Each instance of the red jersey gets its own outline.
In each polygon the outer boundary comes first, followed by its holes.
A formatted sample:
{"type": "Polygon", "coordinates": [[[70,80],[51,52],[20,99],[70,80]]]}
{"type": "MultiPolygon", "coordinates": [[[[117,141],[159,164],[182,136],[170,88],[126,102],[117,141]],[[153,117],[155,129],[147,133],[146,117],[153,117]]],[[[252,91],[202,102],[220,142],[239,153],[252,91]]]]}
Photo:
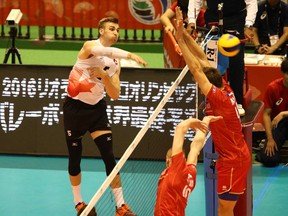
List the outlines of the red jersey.
{"type": "Polygon", "coordinates": [[[221,164],[225,166],[242,166],[243,162],[247,163],[247,162],[251,161],[250,153],[242,132],[242,127],[240,121],[240,117],[238,112],[236,100],[233,92],[228,84],[223,80],[224,85],[224,89],[222,90],[213,85],[206,97],[206,115],[223,116],[223,119],[215,122],[210,122],[210,128],[216,152],[218,153],[219,157],[216,164],[221,164]]]}
{"type": "Polygon", "coordinates": [[[170,8],[174,13],[176,11],[177,3],[177,1],[175,1],[175,3],[174,1],[170,7],[170,8]]]}
{"type": "Polygon", "coordinates": [[[187,201],[190,194],[194,188],[196,183],[196,178],[197,170],[195,166],[191,164],[187,165],[186,163],[185,156],[183,152],[173,156],[172,159],[171,165],[161,173],[158,184],[158,188],[155,208],[154,212],[154,216],[185,216],[185,209],[187,205],[187,201]]]}
{"type": "Polygon", "coordinates": [[[264,102],[265,108],[271,108],[272,110],[271,115],[271,119],[272,119],[277,116],[280,112],[288,110],[288,89],[286,88],[285,87],[283,83],[283,78],[279,78],[271,82],[266,88],[264,96],[264,102]]]}

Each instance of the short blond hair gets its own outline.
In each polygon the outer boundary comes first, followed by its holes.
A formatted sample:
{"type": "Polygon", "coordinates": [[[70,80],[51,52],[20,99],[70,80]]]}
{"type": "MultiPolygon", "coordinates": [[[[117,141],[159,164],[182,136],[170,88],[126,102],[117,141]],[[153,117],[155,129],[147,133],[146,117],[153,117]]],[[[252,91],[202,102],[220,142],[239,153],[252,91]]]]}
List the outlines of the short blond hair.
{"type": "Polygon", "coordinates": [[[103,28],[104,28],[105,24],[109,22],[116,24],[119,24],[119,22],[118,18],[112,17],[107,17],[103,18],[99,21],[98,26],[98,31],[103,28]]]}

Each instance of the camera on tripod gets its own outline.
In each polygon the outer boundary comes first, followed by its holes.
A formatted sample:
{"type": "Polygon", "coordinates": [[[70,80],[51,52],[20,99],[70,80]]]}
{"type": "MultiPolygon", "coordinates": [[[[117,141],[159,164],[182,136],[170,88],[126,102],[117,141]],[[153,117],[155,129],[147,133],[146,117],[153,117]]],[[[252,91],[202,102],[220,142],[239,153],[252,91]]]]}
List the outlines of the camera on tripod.
{"type": "Polygon", "coordinates": [[[15,64],[15,56],[19,57],[18,58],[19,63],[22,64],[21,58],[17,48],[15,46],[15,38],[17,35],[17,27],[23,15],[23,13],[19,10],[21,9],[12,9],[6,19],[6,25],[10,27],[10,36],[12,39],[12,47],[8,49],[7,50],[5,56],[4,62],[2,63],[6,64],[9,58],[10,54],[12,54],[12,64],[15,64]]]}
{"type": "Polygon", "coordinates": [[[12,9],[9,14],[7,18],[6,19],[6,25],[10,27],[17,27],[23,15],[23,14],[20,9],[12,9]]]}

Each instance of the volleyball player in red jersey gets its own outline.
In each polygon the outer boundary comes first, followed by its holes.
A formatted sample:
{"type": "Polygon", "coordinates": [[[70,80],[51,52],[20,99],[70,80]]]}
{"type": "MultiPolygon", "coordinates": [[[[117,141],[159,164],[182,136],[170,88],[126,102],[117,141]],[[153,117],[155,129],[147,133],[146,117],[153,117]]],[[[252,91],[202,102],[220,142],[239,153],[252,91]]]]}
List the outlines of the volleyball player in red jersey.
{"type": "Polygon", "coordinates": [[[202,92],[206,98],[206,115],[219,115],[223,116],[223,119],[210,124],[211,131],[215,149],[219,156],[219,157],[216,163],[216,167],[218,174],[218,216],[232,216],[234,215],[233,211],[240,194],[243,194],[246,188],[246,182],[247,174],[251,165],[251,156],[243,135],[242,130],[239,113],[237,107],[237,103],[233,92],[227,83],[223,79],[219,71],[215,68],[211,67],[203,50],[186,31],[183,26],[182,11],[178,8],[176,8],[176,38],[184,57],[185,61],[189,68],[191,73],[198,84],[202,92]]]}
{"type": "Polygon", "coordinates": [[[158,184],[156,203],[154,212],[154,216],[184,216],[188,198],[195,186],[196,182],[196,177],[197,171],[196,167],[199,153],[203,147],[205,140],[205,134],[207,131],[209,123],[213,121],[216,121],[222,118],[221,116],[216,117],[212,116],[207,116],[202,120],[191,118],[185,120],[178,124],[175,130],[172,148],[168,150],[166,157],[166,169],[161,173],[158,184]],[[187,157],[187,162],[183,150],[184,137],[189,128],[194,129],[198,129],[190,146],[190,150],[187,157]]]}
{"type": "Polygon", "coordinates": [[[280,151],[286,140],[288,140],[288,76],[288,60],[287,58],[282,61],[281,65],[281,69],[282,77],[274,80],[268,84],[265,90],[264,98],[263,100],[264,104],[263,119],[263,123],[267,139],[265,140],[263,148],[256,154],[256,160],[260,162],[265,166],[271,167],[276,166],[281,162],[280,151]]]}

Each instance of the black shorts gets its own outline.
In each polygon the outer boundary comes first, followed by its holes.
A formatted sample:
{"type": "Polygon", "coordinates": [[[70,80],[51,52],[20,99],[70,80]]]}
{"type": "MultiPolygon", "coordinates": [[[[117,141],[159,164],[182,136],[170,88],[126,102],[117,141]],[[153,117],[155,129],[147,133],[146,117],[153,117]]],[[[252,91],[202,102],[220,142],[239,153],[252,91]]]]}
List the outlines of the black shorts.
{"type": "Polygon", "coordinates": [[[74,131],[82,131],[84,132],[89,131],[90,133],[99,130],[112,130],[108,119],[106,108],[107,109],[106,101],[102,99],[98,103],[94,105],[90,105],[85,103],[78,100],[75,100],[67,96],[65,99],[63,106],[63,114],[64,128],[66,132],[67,130],[74,131]]]}

